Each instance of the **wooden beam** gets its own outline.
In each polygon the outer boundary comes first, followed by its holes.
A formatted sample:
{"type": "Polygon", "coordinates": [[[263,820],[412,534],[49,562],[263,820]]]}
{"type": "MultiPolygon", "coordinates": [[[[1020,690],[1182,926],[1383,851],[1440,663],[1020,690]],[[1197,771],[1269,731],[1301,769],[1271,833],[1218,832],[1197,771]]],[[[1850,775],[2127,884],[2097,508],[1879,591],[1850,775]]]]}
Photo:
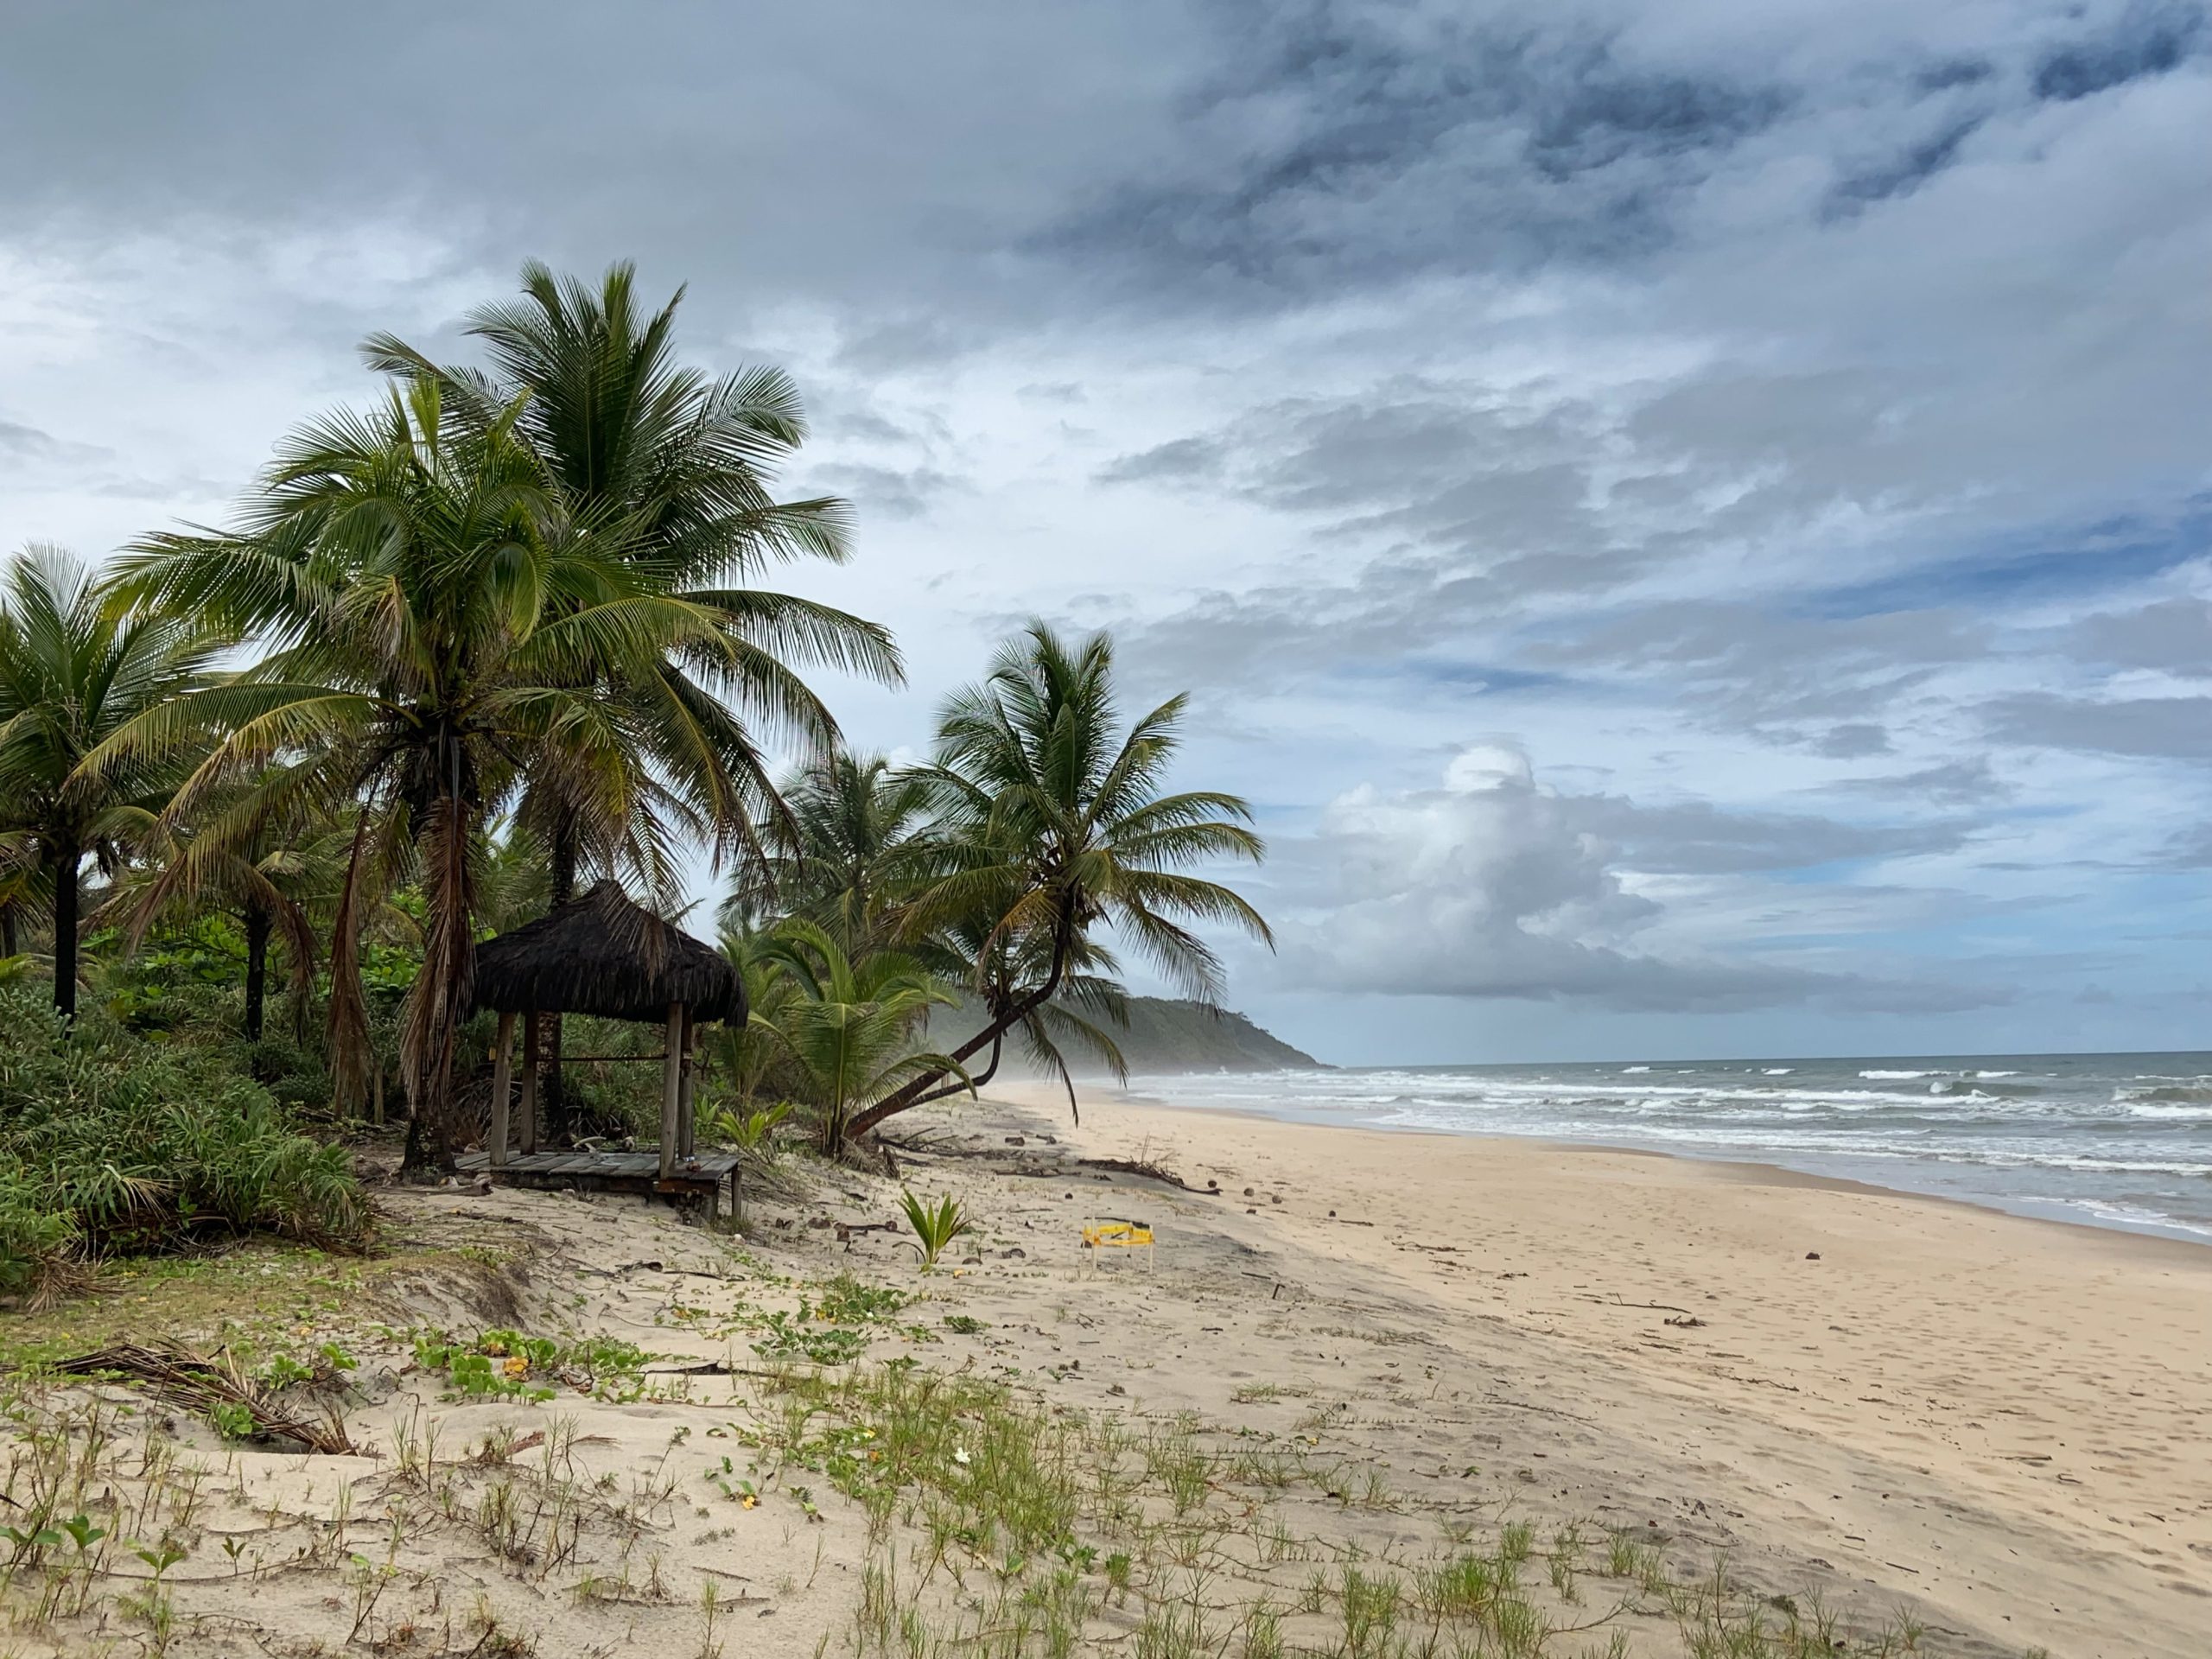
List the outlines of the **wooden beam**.
{"type": "Polygon", "coordinates": [[[499,1017],[495,1043],[491,1125],[486,1150],[491,1167],[502,1167],[506,1164],[510,1109],[511,1055],[514,1016],[511,1011],[502,1011],[499,1017]]]}
{"type": "Polygon", "coordinates": [[[537,1096],[542,1022],[540,1014],[534,1008],[525,1016],[523,1045],[524,1063],[521,1077],[521,1122],[520,1150],[525,1154],[534,1154],[537,1148],[537,1096]]]}
{"type": "Polygon", "coordinates": [[[688,1160],[696,1151],[696,1108],[695,1104],[696,1067],[694,1053],[698,1031],[698,1021],[687,1009],[682,1047],[682,1077],[679,1102],[678,1154],[688,1160]]]}
{"type": "Polygon", "coordinates": [[[671,1179],[677,1154],[678,1120],[683,1068],[683,1039],[686,1019],[686,1008],[681,1001],[671,1003],[668,1017],[659,1143],[658,1177],[663,1182],[671,1179]]]}

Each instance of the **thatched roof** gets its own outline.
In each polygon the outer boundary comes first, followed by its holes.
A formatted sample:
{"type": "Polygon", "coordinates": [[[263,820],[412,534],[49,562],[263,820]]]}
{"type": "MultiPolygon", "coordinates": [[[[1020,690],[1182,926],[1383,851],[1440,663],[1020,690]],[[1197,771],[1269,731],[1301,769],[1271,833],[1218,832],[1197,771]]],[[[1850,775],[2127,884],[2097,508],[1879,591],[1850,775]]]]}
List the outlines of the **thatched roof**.
{"type": "Polygon", "coordinates": [[[483,943],[477,950],[474,1007],[507,1012],[574,1013],[654,1022],[665,1020],[671,1002],[683,1001],[700,1021],[744,1018],[744,996],[736,971],[721,953],[635,905],[613,881],[601,881],[582,897],[544,917],[483,943]]]}

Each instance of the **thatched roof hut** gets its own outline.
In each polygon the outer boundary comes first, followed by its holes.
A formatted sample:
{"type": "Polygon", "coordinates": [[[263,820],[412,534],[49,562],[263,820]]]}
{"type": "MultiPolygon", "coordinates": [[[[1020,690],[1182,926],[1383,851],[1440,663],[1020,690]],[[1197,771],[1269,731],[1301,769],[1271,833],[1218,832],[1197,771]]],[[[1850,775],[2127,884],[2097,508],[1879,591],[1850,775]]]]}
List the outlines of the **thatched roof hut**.
{"type": "Polygon", "coordinates": [[[580,1014],[648,1022],[665,1021],[672,1003],[686,1005],[692,1023],[744,1019],[744,997],[737,972],[720,952],[640,908],[613,881],[601,881],[582,896],[542,918],[498,936],[477,947],[474,1007],[512,1014],[580,1014]]]}

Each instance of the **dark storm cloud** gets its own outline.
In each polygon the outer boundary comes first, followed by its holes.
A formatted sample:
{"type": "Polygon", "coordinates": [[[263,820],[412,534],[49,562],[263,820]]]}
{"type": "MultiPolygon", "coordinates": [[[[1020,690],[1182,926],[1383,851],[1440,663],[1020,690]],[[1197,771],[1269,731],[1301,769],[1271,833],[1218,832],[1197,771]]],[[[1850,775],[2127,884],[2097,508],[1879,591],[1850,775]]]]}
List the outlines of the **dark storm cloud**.
{"type": "Polygon", "coordinates": [[[1216,8],[1223,38],[1237,43],[1230,65],[1186,98],[1181,116],[1200,165],[1185,176],[1125,182],[1039,241],[1058,256],[1129,263],[1157,281],[1294,291],[1385,276],[1394,282],[1432,267],[1524,266],[1554,257],[1617,257],[1649,251],[1667,238],[1671,197],[1695,182],[1721,155],[1770,125],[1790,103],[1791,92],[1751,72],[1698,73],[1624,61],[1600,22],[1568,14],[1532,26],[1529,12],[1498,17],[1439,16],[1419,8],[1323,3],[1281,6],[1239,2],[1216,8]]]}
{"type": "Polygon", "coordinates": [[[2037,97],[2068,102],[2094,95],[2143,78],[2164,74],[2175,69],[2202,41],[2205,23],[2204,11],[2196,3],[2133,3],[2101,29],[2047,51],[2035,66],[2032,85],[2037,97]]]}

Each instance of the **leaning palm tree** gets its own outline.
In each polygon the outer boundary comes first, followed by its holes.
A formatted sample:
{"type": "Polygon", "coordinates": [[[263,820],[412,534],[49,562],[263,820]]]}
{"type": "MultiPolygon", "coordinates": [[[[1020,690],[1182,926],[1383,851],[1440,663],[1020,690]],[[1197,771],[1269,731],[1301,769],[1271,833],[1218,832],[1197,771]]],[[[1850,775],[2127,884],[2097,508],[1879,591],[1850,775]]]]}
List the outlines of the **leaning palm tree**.
{"type": "MultiPolygon", "coordinates": [[[[619,840],[591,836],[593,815],[563,768],[543,765],[530,774],[518,816],[548,848],[552,906],[574,898],[579,862],[637,865],[649,885],[671,886],[676,864],[665,853],[670,829],[702,836],[714,856],[758,855],[764,830],[783,827],[787,817],[763,756],[764,738],[789,738],[817,753],[836,741],[836,723],[798,671],[817,665],[897,683],[901,667],[887,630],[838,609],[756,585],[770,566],[804,557],[841,563],[848,556],[847,504],[829,495],[779,501],[772,482],[804,441],[805,425],[797,391],[781,370],[755,365],[719,380],[676,362],[673,327],[683,289],[657,311],[639,308],[632,264],[613,265],[595,289],[532,261],[522,271],[522,297],[477,309],[466,329],[487,346],[492,372],[442,368],[396,336],[374,335],[363,348],[371,365],[387,372],[440,375],[455,400],[486,422],[524,397],[514,431],[538,458],[571,521],[587,535],[610,533],[671,592],[715,614],[721,640],[662,659],[645,678],[626,677],[616,662],[587,664],[586,677],[620,712],[652,760],[656,787],[646,811],[628,820],[619,840]]],[[[563,1111],[556,1019],[550,1032],[548,1107],[557,1130],[563,1111]]]]}
{"type": "Polygon", "coordinates": [[[487,422],[449,423],[436,377],[395,384],[379,410],[326,416],[288,439],[238,533],[156,536],[133,551],[118,575],[118,594],[185,615],[210,615],[263,639],[270,652],[252,668],[139,718],[94,757],[111,766],[196,728],[220,733],[209,757],[177,792],[169,811],[181,818],[236,779],[283,760],[296,769],[302,797],[344,813],[352,830],[332,942],[329,1020],[334,1074],[343,1101],[358,1102],[365,1077],[368,1023],[358,962],[362,918],[410,863],[427,905],[423,966],[408,996],[402,1027],[403,1071],[413,1109],[409,1166],[450,1166],[454,1066],[472,994],[478,870],[484,824],[533,765],[560,766],[597,833],[615,837],[634,813],[648,763],[588,677],[602,664],[643,680],[670,652],[726,650],[719,620],[707,608],[671,597],[609,541],[566,525],[554,483],[515,431],[519,402],[487,422]]]}
{"type": "Polygon", "coordinates": [[[15,559],[0,596],[0,857],[9,865],[11,908],[37,872],[51,891],[54,1005],[66,1018],[75,1014],[82,872],[87,856],[111,872],[130,844],[150,828],[164,790],[169,751],[141,750],[128,765],[88,768],[86,758],[136,721],[202,683],[225,640],[202,615],[143,606],[109,607],[86,568],[55,550],[40,548],[15,559]]]}
{"type": "Polygon", "coordinates": [[[810,922],[793,918],[776,929],[768,953],[785,968],[791,993],[781,1001],[767,1030],[802,1073],[817,1109],[822,1149],[832,1156],[844,1149],[851,1122],[912,1077],[962,1075],[960,1062],[949,1055],[914,1050],[913,1033],[931,1007],[954,1001],[946,987],[911,959],[894,952],[874,951],[853,960],[828,931],[810,922]]]}
{"type": "MultiPolygon", "coordinates": [[[[939,870],[908,906],[906,925],[920,935],[964,926],[976,942],[969,981],[988,1000],[983,1026],[950,1055],[963,1065],[1028,1021],[1070,988],[1070,976],[1107,965],[1100,934],[1107,928],[1179,989],[1208,1005],[1217,1001],[1223,974],[1217,954],[1188,924],[1230,925],[1272,944],[1267,923],[1232,889],[1188,873],[1192,866],[1226,856],[1258,861],[1264,851],[1243,799],[1220,791],[1159,792],[1177,747],[1185,698],[1176,696],[1120,731],[1114,697],[1111,643],[1103,632],[1071,644],[1039,620],[998,651],[986,681],[955,695],[941,716],[933,764],[925,772],[940,796],[939,870]]],[[[928,1096],[953,1073],[919,1074],[852,1117],[847,1133],[856,1139],[928,1096]]]]}

